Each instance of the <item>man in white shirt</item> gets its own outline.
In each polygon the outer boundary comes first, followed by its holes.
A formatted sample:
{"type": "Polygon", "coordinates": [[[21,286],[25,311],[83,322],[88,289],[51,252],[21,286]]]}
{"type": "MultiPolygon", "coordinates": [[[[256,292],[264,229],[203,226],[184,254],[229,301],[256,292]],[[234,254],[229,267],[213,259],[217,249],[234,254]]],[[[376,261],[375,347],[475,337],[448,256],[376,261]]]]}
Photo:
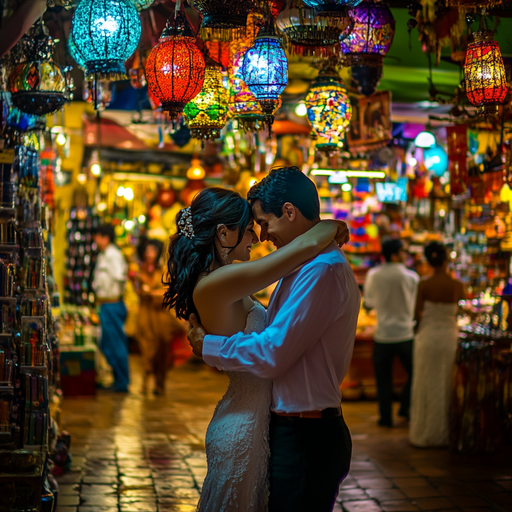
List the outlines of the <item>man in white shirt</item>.
{"type": "Polygon", "coordinates": [[[100,349],[103,353],[108,363],[112,368],[114,376],[114,383],[113,390],[117,392],[128,392],[129,378],[128,353],[128,342],[124,329],[127,313],[126,307],[123,301],[123,295],[127,277],[127,264],[121,252],[114,243],[115,235],[113,225],[101,225],[94,236],[94,240],[100,252],[97,259],[94,275],[93,288],[96,295],[96,300],[100,307],[100,319],[102,331],[100,343],[100,349]]]}
{"type": "MultiPolygon", "coordinates": [[[[196,354],[202,354],[206,363],[222,370],[248,372],[273,381],[270,433],[270,489],[269,512],[328,512],[332,510],[340,483],[349,471],[352,444],[349,431],[342,417],[340,385],[348,369],[352,355],[360,303],[360,293],[350,266],[340,249],[333,243],[315,258],[281,280],[273,295],[268,309],[269,325],[262,333],[247,335],[239,333],[229,338],[218,336],[204,336],[198,323],[191,319],[196,328],[189,333],[189,338],[196,354]]],[[[274,170],[250,191],[248,197],[252,204],[255,220],[261,227],[261,241],[269,240],[279,249],[319,222],[319,200],[315,185],[297,167],[274,170]],[[295,212],[293,220],[283,213],[291,209],[295,212]]]]}
{"type": "Polygon", "coordinates": [[[419,277],[416,273],[406,268],[404,264],[405,254],[402,242],[398,239],[392,239],[382,242],[382,253],[385,259],[385,263],[369,271],[367,275],[364,287],[364,301],[365,307],[375,309],[377,316],[377,327],[374,338],[374,346],[373,357],[380,417],[379,426],[393,427],[392,408],[393,382],[392,377],[393,361],[397,355],[408,375],[408,380],[402,391],[401,404],[398,415],[409,419],[410,400],[412,376],[412,356],[414,332],[414,313],[419,277]]]}

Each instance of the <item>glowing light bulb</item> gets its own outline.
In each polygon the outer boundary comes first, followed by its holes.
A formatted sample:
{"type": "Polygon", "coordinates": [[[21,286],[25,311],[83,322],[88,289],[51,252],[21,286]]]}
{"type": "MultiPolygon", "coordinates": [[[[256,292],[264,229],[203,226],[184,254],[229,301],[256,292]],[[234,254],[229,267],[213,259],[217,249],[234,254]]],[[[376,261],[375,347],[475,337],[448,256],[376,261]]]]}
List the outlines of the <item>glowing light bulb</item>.
{"type": "Polygon", "coordinates": [[[126,222],[125,220],[124,226],[127,231],[131,231],[132,230],[134,226],[134,222],[131,220],[127,220],[126,222]]]}
{"type": "Polygon", "coordinates": [[[134,198],[134,192],[132,188],[128,187],[124,189],[124,198],[128,201],[132,201],[134,198]]]}
{"type": "Polygon", "coordinates": [[[424,148],[431,148],[435,146],[436,145],[436,141],[435,137],[432,133],[425,131],[423,131],[418,134],[415,140],[415,144],[417,147],[424,148]]]}
{"type": "Polygon", "coordinates": [[[144,224],[146,221],[146,216],[142,214],[138,217],[138,220],[140,224],[144,224]]]}
{"type": "Polygon", "coordinates": [[[257,183],[258,183],[258,180],[256,178],[252,178],[249,182],[249,186],[252,187],[257,183]]]}
{"type": "Polygon", "coordinates": [[[87,180],[87,176],[83,173],[79,173],[77,177],[77,181],[82,185],[84,185],[85,184],[87,180]]]}
{"type": "Polygon", "coordinates": [[[352,189],[352,185],[349,183],[345,183],[341,185],[341,188],[343,192],[350,192],[352,189]]]}
{"type": "Polygon", "coordinates": [[[100,176],[102,169],[100,164],[98,163],[94,163],[91,167],[91,173],[95,176],[100,176]]]}
{"type": "Polygon", "coordinates": [[[439,216],[443,218],[445,217],[446,213],[447,212],[443,209],[440,209],[439,212],[439,216]]]}
{"type": "Polygon", "coordinates": [[[117,196],[119,197],[123,197],[125,192],[125,188],[122,186],[120,186],[117,191],[117,196]]]}
{"type": "Polygon", "coordinates": [[[107,204],[104,202],[100,202],[97,206],[97,210],[101,212],[105,211],[107,208],[107,204]]]}
{"type": "Polygon", "coordinates": [[[56,142],[57,144],[61,146],[63,146],[66,144],[67,140],[67,138],[65,134],[61,132],[57,135],[56,142]]]}
{"type": "Polygon", "coordinates": [[[191,166],[187,171],[187,175],[186,175],[189,180],[200,180],[204,179],[206,174],[204,169],[200,164],[200,163],[199,159],[194,158],[191,162],[191,166]]]}
{"type": "Polygon", "coordinates": [[[306,105],[304,101],[302,101],[298,103],[295,108],[295,114],[300,117],[303,117],[307,115],[307,109],[306,105]]]}
{"type": "Polygon", "coordinates": [[[457,253],[456,251],[452,251],[450,254],[450,256],[453,260],[454,259],[457,257],[457,253]]]}

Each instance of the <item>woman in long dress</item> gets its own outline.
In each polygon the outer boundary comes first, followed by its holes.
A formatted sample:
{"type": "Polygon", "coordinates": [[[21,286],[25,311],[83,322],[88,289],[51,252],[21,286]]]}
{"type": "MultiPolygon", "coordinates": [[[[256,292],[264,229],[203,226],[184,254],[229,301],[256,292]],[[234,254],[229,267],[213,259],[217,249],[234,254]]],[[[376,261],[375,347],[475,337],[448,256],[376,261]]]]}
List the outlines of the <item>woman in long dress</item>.
{"type": "MultiPolygon", "coordinates": [[[[335,239],[339,242],[345,242],[349,235],[345,224],[332,221],[323,221],[287,245],[259,260],[249,262],[252,245],[257,242],[250,203],[236,193],[222,188],[209,188],[198,194],[189,208],[182,210],[177,217],[178,232],[170,241],[165,305],[175,309],[178,318],[188,319],[191,313],[198,315],[208,332],[226,336],[242,331],[246,333],[261,332],[267,325],[266,310],[250,295],[265,288],[321,252],[335,239]],[[247,262],[230,265],[235,261],[247,262]]],[[[269,449],[268,438],[272,382],[247,373],[228,372],[230,382],[226,393],[218,404],[206,434],[206,449],[208,470],[197,510],[211,512],[267,512],[269,491],[268,478],[269,449]]]]}
{"type": "Polygon", "coordinates": [[[425,249],[425,255],[434,272],[432,276],[420,282],[418,290],[416,309],[417,334],[414,341],[413,362],[413,376],[409,435],[410,443],[418,447],[439,446],[449,445],[449,410],[452,375],[457,346],[458,332],[456,317],[459,301],[465,298],[464,284],[450,276],[447,270],[447,252],[445,246],[437,242],[432,242],[425,249]]]}

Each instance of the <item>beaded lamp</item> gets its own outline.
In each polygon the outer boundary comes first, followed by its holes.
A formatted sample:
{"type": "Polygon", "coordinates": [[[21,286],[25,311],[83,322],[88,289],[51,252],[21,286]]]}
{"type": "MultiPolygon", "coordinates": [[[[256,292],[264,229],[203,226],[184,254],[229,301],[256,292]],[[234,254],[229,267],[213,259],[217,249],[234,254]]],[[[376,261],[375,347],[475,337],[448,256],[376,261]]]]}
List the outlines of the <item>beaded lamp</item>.
{"type": "Polygon", "coordinates": [[[141,35],[141,23],[137,11],[130,0],[81,0],[74,14],[70,36],[75,46],[77,58],[85,62],[86,79],[97,79],[114,80],[126,78],[124,63],[133,53],[136,49],[141,35]]]}
{"type": "Polygon", "coordinates": [[[146,77],[150,91],[161,103],[163,111],[169,112],[171,119],[175,120],[188,102],[192,100],[200,91],[203,85],[205,74],[205,61],[203,55],[197,46],[189,24],[183,12],[179,10],[172,26],[169,22],[163,32],[158,44],[153,48],[147,60],[146,67],[146,77]]]}
{"type": "Polygon", "coordinates": [[[508,89],[506,75],[502,56],[497,42],[493,40],[494,33],[486,29],[473,33],[472,40],[468,45],[464,69],[466,89],[466,94],[470,102],[477,108],[477,112],[482,115],[489,115],[498,113],[498,106],[504,102],[508,89]]]}
{"type": "Polygon", "coordinates": [[[133,4],[138,12],[139,12],[151,6],[154,2],[154,0],[130,0],[133,4]]]}
{"type": "Polygon", "coordinates": [[[228,41],[234,38],[236,39],[244,35],[247,22],[248,14],[254,9],[255,5],[254,0],[191,0],[192,6],[202,15],[201,38],[209,40],[228,41]]]}
{"type": "Polygon", "coordinates": [[[306,100],[308,119],[312,126],[314,135],[317,137],[316,148],[321,151],[330,152],[338,149],[342,146],[346,131],[352,119],[352,107],[345,87],[339,78],[338,74],[334,68],[328,64],[319,74],[317,78],[311,85],[306,100]]]}
{"type": "Polygon", "coordinates": [[[16,65],[9,76],[8,86],[11,93],[12,104],[23,113],[35,116],[41,116],[53,113],[61,109],[70,98],[70,88],[63,71],[53,60],[52,53],[53,42],[43,24],[36,25],[36,33],[24,38],[26,52],[21,62],[16,65]]]}
{"type": "Polygon", "coordinates": [[[362,0],[303,0],[306,5],[313,8],[316,14],[321,18],[329,19],[333,22],[337,23],[342,30],[347,25],[347,21],[349,17],[348,10],[349,9],[358,5],[362,0]]]}
{"type": "Polygon", "coordinates": [[[242,79],[258,101],[265,116],[269,129],[273,121],[273,115],[281,94],[284,90],[288,82],[288,62],[279,38],[275,33],[273,22],[267,22],[265,26],[261,28],[255,41],[254,46],[245,53],[241,71],[242,79]]]}
{"type": "Polygon", "coordinates": [[[226,125],[229,109],[229,95],[223,84],[223,79],[220,66],[209,57],[206,58],[205,75],[203,86],[199,94],[185,106],[183,113],[186,123],[190,130],[193,138],[210,140],[215,139],[220,137],[220,130],[226,125]]]}
{"type": "Polygon", "coordinates": [[[344,65],[352,67],[352,77],[358,83],[360,92],[368,96],[374,92],[382,76],[384,57],[387,53],[393,41],[395,29],[395,21],[389,8],[386,4],[377,3],[373,0],[366,0],[348,12],[354,23],[353,31],[341,42],[341,50],[344,55],[343,59],[344,65]]]}
{"type": "Polygon", "coordinates": [[[309,56],[317,56],[326,57],[334,54],[340,50],[338,44],[341,32],[346,29],[350,21],[348,17],[344,18],[345,22],[345,26],[339,26],[339,23],[333,23],[332,19],[317,17],[313,8],[299,8],[296,0],[292,4],[280,13],[276,20],[277,27],[284,35],[287,49],[292,55],[309,56]]]}

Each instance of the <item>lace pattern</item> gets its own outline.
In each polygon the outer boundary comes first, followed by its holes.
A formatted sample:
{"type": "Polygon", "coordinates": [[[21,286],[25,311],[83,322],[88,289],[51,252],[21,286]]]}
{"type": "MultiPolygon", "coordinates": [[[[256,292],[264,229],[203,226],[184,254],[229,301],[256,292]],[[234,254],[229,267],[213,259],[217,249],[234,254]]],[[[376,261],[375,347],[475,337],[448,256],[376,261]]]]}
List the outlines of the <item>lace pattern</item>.
{"type": "MultiPolygon", "coordinates": [[[[217,405],[206,435],[206,450],[208,469],[197,510],[199,512],[267,512],[269,489],[268,477],[269,447],[268,436],[272,385],[271,381],[264,380],[248,373],[228,372],[230,382],[226,393],[217,405]]],[[[267,325],[266,310],[257,302],[248,315],[244,333],[261,332],[267,325]]]]}

